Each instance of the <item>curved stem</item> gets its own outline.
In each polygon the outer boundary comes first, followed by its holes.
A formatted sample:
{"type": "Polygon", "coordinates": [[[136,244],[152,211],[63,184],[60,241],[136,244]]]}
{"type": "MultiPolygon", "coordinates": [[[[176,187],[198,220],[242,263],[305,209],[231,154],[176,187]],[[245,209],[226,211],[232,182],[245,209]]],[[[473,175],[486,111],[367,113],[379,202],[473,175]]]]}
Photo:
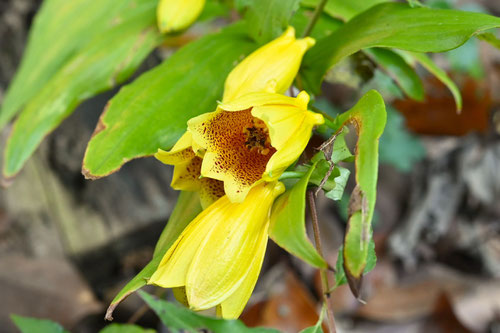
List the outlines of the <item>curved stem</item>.
{"type": "MultiPolygon", "coordinates": [[[[330,289],[328,280],[327,269],[321,269],[320,271],[322,283],[322,291],[324,304],[326,305],[326,309],[328,321],[329,333],[336,333],[336,329],[335,322],[330,294],[330,289]]],[[[315,245],[318,253],[323,257],[319,228],[314,192],[312,190],[308,190],[307,193],[311,215],[314,234],[315,241],[315,245]]]]}

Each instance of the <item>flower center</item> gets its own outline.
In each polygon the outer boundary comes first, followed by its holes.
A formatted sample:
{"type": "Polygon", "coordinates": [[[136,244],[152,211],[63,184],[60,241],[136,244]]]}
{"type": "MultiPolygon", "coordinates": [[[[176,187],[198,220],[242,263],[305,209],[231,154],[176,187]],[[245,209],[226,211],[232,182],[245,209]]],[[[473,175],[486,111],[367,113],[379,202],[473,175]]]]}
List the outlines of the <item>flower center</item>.
{"type": "Polygon", "coordinates": [[[271,144],[269,136],[269,131],[267,127],[263,121],[259,119],[253,118],[250,125],[243,128],[243,133],[245,137],[245,145],[250,152],[255,150],[262,155],[268,155],[271,151],[271,144]]]}

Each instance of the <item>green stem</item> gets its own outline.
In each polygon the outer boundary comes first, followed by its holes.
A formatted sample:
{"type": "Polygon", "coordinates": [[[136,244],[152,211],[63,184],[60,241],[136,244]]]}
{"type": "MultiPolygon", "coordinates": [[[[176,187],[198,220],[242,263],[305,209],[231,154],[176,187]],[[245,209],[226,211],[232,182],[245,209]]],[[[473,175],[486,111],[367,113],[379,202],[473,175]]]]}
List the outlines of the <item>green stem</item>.
{"type": "Polygon", "coordinates": [[[303,176],[304,176],[305,172],[291,171],[285,171],[287,172],[282,172],[284,173],[280,176],[279,180],[289,179],[300,178],[303,176]]]}
{"type": "Polygon", "coordinates": [[[320,16],[321,15],[328,0],[321,0],[317,7],[316,8],[311,19],[308,24],[303,34],[303,38],[309,36],[313,29],[320,16]]]}
{"type": "Polygon", "coordinates": [[[325,112],[318,108],[313,105],[310,105],[309,108],[310,109],[313,111],[317,113],[319,113],[324,116],[324,117],[332,122],[336,121],[334,120],[336,119],[325,112]]]}

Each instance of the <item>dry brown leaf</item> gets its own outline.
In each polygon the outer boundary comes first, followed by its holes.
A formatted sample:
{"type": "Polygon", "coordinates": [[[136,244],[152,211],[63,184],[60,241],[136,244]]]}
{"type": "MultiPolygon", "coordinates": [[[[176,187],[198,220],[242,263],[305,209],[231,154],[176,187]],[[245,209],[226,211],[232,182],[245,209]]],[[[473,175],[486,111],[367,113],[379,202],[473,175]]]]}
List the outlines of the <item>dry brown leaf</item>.
{"type": "MultiPolygon", "coordinates": [[[[315,325],[319,317],[317,311],[316,303],[305,286],[290,270],[285,273],[284,283],[280,286],[273,286],[270,294],[268,298],[250,307],[245,311],[240,319],[247,325],[252,327],[259,326],[270,327],[278,329],[283,332],[295,333],[307,327],[315,325]]],[[[276,284],[283,281],[276,280],[276,284]]]]}

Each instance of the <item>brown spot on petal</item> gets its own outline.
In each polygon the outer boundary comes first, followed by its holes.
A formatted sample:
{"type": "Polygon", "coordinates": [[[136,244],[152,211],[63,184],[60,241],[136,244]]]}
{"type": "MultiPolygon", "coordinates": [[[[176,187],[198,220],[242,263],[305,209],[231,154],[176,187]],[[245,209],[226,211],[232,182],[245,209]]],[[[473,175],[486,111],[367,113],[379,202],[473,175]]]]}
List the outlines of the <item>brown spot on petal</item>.
{"type": "Polygon", "coordinates": [[[240,189],[251,185],[261,178],[271,157],[277,150],[271,146],[267,127],[261,120],[256,118],[251,115],[251,109],[233,112],[222,111],[214,115],[214,117],[194,129],[203,135],[208,144],[207,151],[214,152],[216,155],[213,165],[210,166],[210,171],[217,174],[229,174],[240,185],[240,189]]]}
{"type": "Polygon", "coordinates": [[[201,184],[201,188],[199,193],[201,201],[206,208],[211,204],[216,201],[220,198],[225,195],[224,188],[224,183],[218,180],[209,178],[200,178],[201,184]]]}

